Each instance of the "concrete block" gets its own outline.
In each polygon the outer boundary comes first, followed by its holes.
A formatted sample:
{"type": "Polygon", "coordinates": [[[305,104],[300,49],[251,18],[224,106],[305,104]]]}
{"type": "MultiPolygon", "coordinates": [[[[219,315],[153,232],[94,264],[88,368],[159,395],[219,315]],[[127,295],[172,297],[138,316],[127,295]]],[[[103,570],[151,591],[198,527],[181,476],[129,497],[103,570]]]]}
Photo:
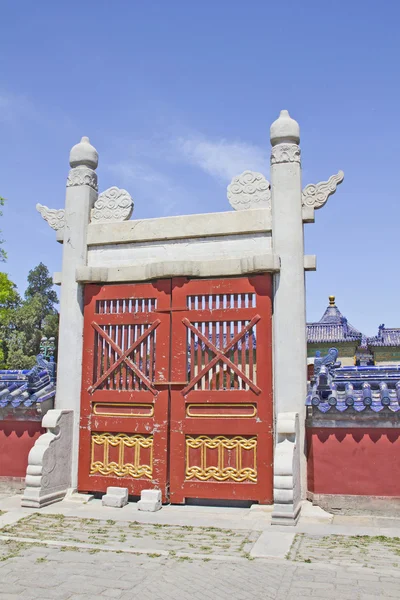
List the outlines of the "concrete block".
{"type": "Polygon", "coordinates": [[[161,490],[142,490],[141,495],[141,500],[137,504],[138,510],[150,512],[154,512],[160,510],[162,506],[161,501],[161,490]]]}
{"type": "Polygon", "coordinates": [[[128,488],[108,487],[107,492],[102,498],[102,505],[107,507],[120,508],[128,504],[128,488]]]}

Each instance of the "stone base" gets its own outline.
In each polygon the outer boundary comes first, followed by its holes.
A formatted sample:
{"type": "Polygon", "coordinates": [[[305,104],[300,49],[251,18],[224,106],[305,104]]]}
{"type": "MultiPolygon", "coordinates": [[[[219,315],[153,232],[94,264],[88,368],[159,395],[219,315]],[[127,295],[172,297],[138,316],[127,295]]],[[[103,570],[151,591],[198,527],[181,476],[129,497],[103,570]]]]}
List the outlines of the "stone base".
{"type": "Polygon", "coordinates": [[[128,504],[128,488],[108,487],[107,492],[102,498],[102,505],[108,507],[117,508],[121,508],[128,504]]]}
{"type": "Polygon", "coordinates": [[[21,507],[37,508],[41,508],[56,502],[63,500],[66,494],[65,490],[60,491],[60,490],[45,494],[46,495],[41,495],[35,489],[33,490],[26,487],[21,503],[21,507]]]}
{"type": "Polygon", "coordinates": [[[142,511],[153,512],[160,510],[162,506],[161,497],[161,490],[143,490],[141,493],[141,500],[137,504],[138,510],[142,511]]]}
{"type": "Polygon", "coordinates": [[[327,511],[334,514],[371,514],[387,516],[398,516],[400,508],[400,497],[378,496],[372,496],[329,494],[316,494],[308,492],[307,497],[314,505],[318,506],[327,511]]]}
{"type": "Polygon", "coordinates": [[[275,525],[294,526],[296,525],[300,516],[301,508],[300,502],[296,507],[286,504],[282,505],[278,504],[274,504],[274,508],[272,514],[271,525],[275,525]]]}
{"type": "Polygon", "coordinates": [[[28,465],[26,475],[26,485],[21,503],[22,507],[40,508],[63,499],[69,491],[71,484],[72,429],[73,425],[73,411],[67,410],[53,410],[48,411],[42,420],[42,427],[47,429],[47,432],[39,437],[30,451],[28,458],[28,465]]]}

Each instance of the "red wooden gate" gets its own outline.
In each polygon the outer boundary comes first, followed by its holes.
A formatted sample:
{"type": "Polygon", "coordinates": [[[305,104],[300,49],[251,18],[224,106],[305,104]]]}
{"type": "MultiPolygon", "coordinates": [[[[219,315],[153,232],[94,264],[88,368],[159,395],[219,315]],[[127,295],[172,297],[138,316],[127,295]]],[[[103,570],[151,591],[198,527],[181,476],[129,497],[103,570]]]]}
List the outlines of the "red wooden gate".
{"type": "Polygon", "coordinates": [[[158,383],[168,381],[169,367],[170,312],[171,280],[163,280],[155,283],[98,286],[89,284],[85,290],[83,369],[81,404],[80,447],[78,485],[80,490],[91,491],[105,491],[106,487],[113,485],[128,487],[130,495],[139,495],[142,489],[153,487],[161,489],[165,500],[167,481],[168,407],[168,387],[157,388],[158,383]]]}
{"type": "Polygon", "coordinates": [[[130,495],[138,495],[143,488],[155,487],[162,490],[164,500],[180,503],[186,498],[254,500],[265,503],[272,502],[272,368],[271,345],[271,278],[268,274],[249,277],[211,280],[189,280],[182,278],[143,284],[97,286],[89,285],[86,289],[79,481],[79,489],[89,491],[104,491],[108,485],[122,485],[129,488],[130,495]]]}
{"type": "Polygon", "coordinates": [[[173,279],[172,296],[172,322],[173,342],[172,381],[187,381],[181,390],[174,386],[171,391],[171,502],[181,503],[187,498],[254,500],[264,503],[272,502],[272,421],[273,417],[271,355],[271,278],[267,274],[252,277],[212,280],[191,280],[181,285],[173,279]]]}

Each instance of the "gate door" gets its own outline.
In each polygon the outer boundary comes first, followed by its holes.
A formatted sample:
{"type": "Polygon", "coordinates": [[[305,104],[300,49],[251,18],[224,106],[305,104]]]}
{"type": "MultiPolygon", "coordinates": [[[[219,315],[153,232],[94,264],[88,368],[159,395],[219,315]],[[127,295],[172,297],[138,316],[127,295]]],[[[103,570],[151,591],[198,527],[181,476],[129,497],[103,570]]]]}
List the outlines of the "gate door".
{"type": "Polygon", "coordinates": [[[172,350],[171,381],[177,383],[171,387],[171,463],[170,478],[171,502],[181,503],[187,498],[257,500],[262,503],[272,503],[272,461],[273,449],[272,420],[273,416],[272,387],[271,300],[271,275],[264,274],[242,278],[210,280],[172,280],[172,350]]]}
{"type": "Polygon", "coordinates": [[[128,486],[130,495],[139,495],[142,489],[154,487],[161,489],[165,501],[167,484],[168,388],[169,356],[171,280],[164,280],[159,282],[129,285],[87,285],[85,289],[85,309],[83,369],[81,405],[79,469],[78,486],[81,491],[105,491],[107,486],[128,486]]]}

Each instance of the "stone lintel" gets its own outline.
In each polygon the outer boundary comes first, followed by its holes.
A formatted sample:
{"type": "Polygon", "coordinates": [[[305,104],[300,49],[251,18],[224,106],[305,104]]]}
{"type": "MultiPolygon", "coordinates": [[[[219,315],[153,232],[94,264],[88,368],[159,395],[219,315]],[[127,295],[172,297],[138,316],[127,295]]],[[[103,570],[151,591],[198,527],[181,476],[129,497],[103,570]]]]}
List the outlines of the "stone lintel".
{"type": "Polygon", "coordinates": [[[53,275],[53,283],[54,285],[58,285],[60,286],[62,282],[62,272],[54,272],[53,275]]]}
{"type": "Polygon", "coordinates": [[[64,228],[63,228],[56,231],[56,241],[59,243],[63,244],[64,238],[64,228]]]}
{"type": "Polygon", "coordinates": [[[76,280],[81,283],[100,282],[104,283],[141,281],[182,276],[197,277],[209,277],[242,275],[254,273],[271,272],[279,271],[280,267],[279,257],[273,254],[266,254],[243,258],[239,258],[199,261],[195,260],[189,261],[169,261],[155,262],[138,265],[119,267],[89,267],[85,266],[76,268],[76,280]]]}
{"type": "Polygon", "coordinates": [[[316,263],[316,255],[304,255],[304,270],[307,271],[316,271],[317,268],[316,263]]]}
{"type": "Polygon", "coordinates": [[[151,219],[133,220],[115,223],[89,223],[87,241],[89,246],[111,244],[120,244],[132,242],[140,242],[170,240],[188,238],[223,236],[248,233],[264,233],[272,230],[271,210],[265,209],[252,209],[237,212],[231,211],[227,212],[165,217],[151,219]]]}
{"type": "Polygon", "coordinates": [[[304,223],[314,223],[315,221],[315,210],[313,207],[307,206],[303,206],[302,209],[302,219],[304,223]]]}

